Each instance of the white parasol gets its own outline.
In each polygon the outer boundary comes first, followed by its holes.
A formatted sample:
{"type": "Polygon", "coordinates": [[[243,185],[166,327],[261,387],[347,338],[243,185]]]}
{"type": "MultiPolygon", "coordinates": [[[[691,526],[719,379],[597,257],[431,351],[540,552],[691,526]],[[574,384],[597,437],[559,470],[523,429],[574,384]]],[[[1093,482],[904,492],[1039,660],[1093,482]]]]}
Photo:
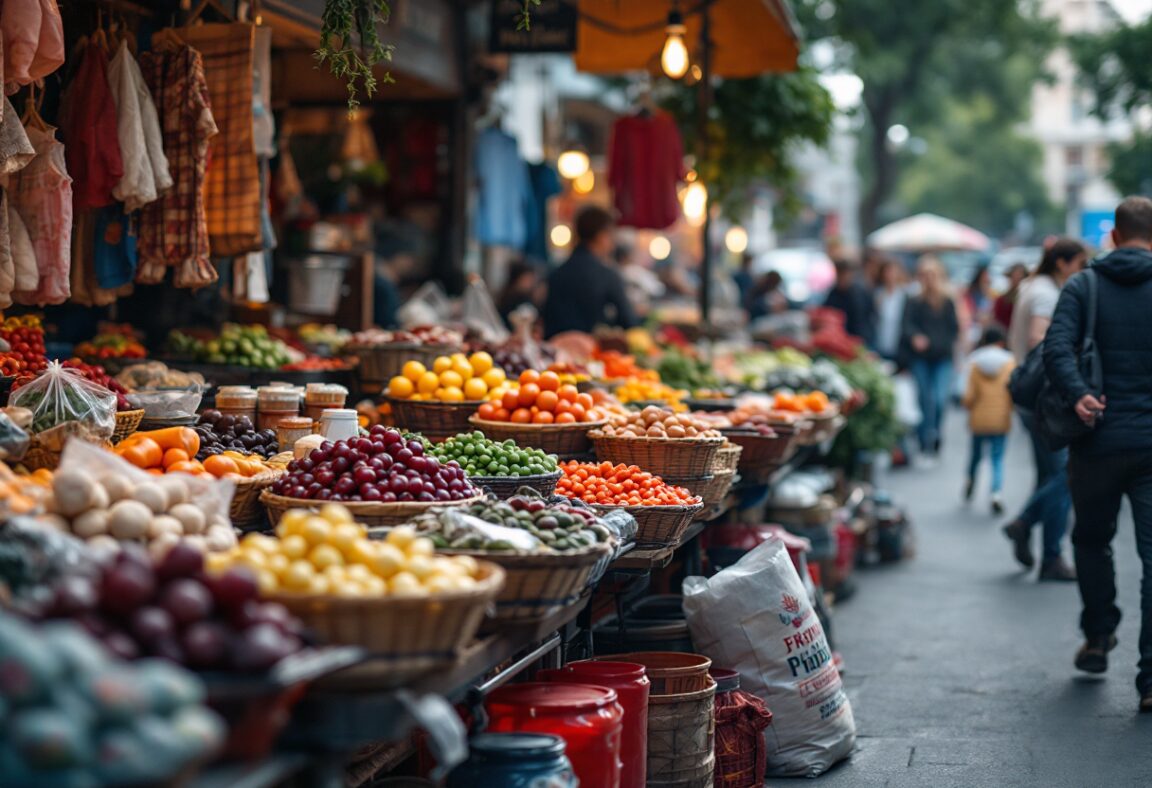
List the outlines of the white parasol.
{"type": "Polygon", "coordinates": [[[928,252],[933,251],[985,251],[990,245],[991,241],[985,234],[962,223],[929,213],[921,213],[892,223],[877,230],[868,236],[867,243],[869,247],[884,251],[928,252]]]}

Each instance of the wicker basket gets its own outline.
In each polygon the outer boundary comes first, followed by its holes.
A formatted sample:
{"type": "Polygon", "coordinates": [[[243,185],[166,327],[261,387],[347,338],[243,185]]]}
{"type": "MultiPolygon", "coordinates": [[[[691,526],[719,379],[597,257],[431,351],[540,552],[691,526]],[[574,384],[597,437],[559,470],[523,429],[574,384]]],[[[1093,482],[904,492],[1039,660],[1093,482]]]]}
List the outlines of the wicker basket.
{"type": "MultiPolygon", "coordinates": [[[[58,468],[63,454],[63,449],[57,450],[43,445],[39,440],[37,435],[32,435],[29,446],[19,464],[24,466],[28,471],[35,471],[43,469],[54,471],[58,468]]],[[[94,445],[108,449],[112,449],[112,444],[108,441],[89,441],[94,445]]],[[[83,440],[74,436],[67,440],[83,440]]]]}
{"type": "Polygon", "coordinates": [[[235,527],[247,527],[258,526],[266,522],[268,513],[261,501],[261,493],[269,487],[286,472],[282,469],[270,468],[265,471],[252,477],[236,480],[235,491],[230,508],[230,519],[235,527]]]}
{"type": "Polygon", "coordinates": [[[606,420],[584,423],[543,425],[517,424],[482,420],[473,415],[468,421],[471,426],[480,430],[490,439],[500,441],[511,439],[522,447],[539,449],[558,456],[562,459],[568,459],[588,453],[593,447],[587,433],[607,424],[606,420]]]}
{"type": "Polygon", "coordinates": [[[731,442],[727,442],[717,451],[712,468],[712,473],[720,473],[726,471],[736,472],[738,468],[740,458],[743,450],[740,445],[731,442]]]}
{"type": "Polygon", "coordinates": [[[706,688],[691,693],[666,695],[650,694],[649,707],[647,750],[647,787],[713,788],[715,759],[714,746],[714,706],[716,683],[709,678],[706,688]]]}
{"type": "Polygon", "coordinates": [[[812,425],[798,440],[799,444],[803,446],[818,445],[835,437],[847,422],[833,409],[831,413],[817,416],[809,415],[804,419],[812,425]]]}
{"type": "Polygon", "coordinates": [[[348,597],[300,595],[275,595],[270,598],[281,603],[327,643],[361,646],[387,665],[387,671],[409,676],[414,671],[431,669],[451,663],[462,648],[472,641],[489,606],[503,587],[505,576],[503,568],[485,561],[480,563],[480,578],[475,590],[419,597],[352,598],[348,597]]]}
{"type": "Polygon", "coordinates": [[[517,495],[522,488],[528,488],[535,491],[545,498],[551,497],[562,474],[559,470],[552,473],[539,475],[490,477],[472,476],[468,477],[472,484],[490,493],[500,499],[507,499],[517,495]]]}
{"type": "Polygon", "coordinates": [[[723,502],[733,482],[735,475],[735,471],[722,470],[703,477],[681,479],[673,478],[664,478],[666,483],[687,488],[694,494],[700,496],[706,510],[723,502]]]}
{"type": "Polygon", "coordinates": [[[594,510],[605,513],[617,509],[622,509],[637,519],[638,529],[634,540],[639,547],[665,547],[677,545],[682,535],[696,518],[703,508],[702,502],[688,506],[637,506],[623,507],[603,505],[591,505],[594,510]]]}
{"type": "Polygon", "coordinates": [[[708,474],[703,476],[691,477],[660,476],[665,483],[687,489],[694,495],[699,496],[707,507],[708,503],[706,492],[711,486],[713,479],[713,474],[708,474]]]}
{"type": "Polygon", "coordinates": [[[456,435],[470,431],[469,418],[483,402],[478,401],[444,402],[406,400],[386,397],[386,401],[390,404],[395,425],[400,429],[419,433],[432,442],[440,442],[456,435]]]}
{"type": "Polygon", "coordinates": [[[716,453],[725,442],[724,438],[638,438],[609,436],[597,431],[589,435],[594,444],[597,457],[602,461],[635,465],[660,477],[687,478],[710,475],[716,453]]]}
{"type": "MultiPolygon", "coordinates": [[[[449,502],[402,502],[388,503],[366,502],[343,502],[344,506],[350,511],[356,521],[370,527],[389,527],[404,523],[435,507],[465,507],[477,501],[482,500],[484,496],[480,494],[461,500],[449,502]]],[[[259,499],[266,509],[274,526],[286,511],[295,508],[313,508],[323,503],[315,500],[293,498],[277,495],[265,489],[260,495],[259,499]]]]}
{"type": "Polygon", "coordinates": [[[460,351],[459,347],[447,345],[433,345],[409,343],[397,343],[371,347],[345,347],[346,352],[358,356],[360,363],[360,377],[363,382],[378,385],[386,385],[391,378],[400,374],[405,363],[415,359],[429,368],[437,357],[456,353],[460,351]]]}
{"type": "Polygon", "coordinates": [[[738,459],[738,469],[742,477],[752,481],[764,481],[792,457],[797,446],[798,435],[797,430],[773,427],[778,430],[774,436],[765,436],[750,430],[744,431],[737,429],[724,431],[726,438],[732,443],[743,447],[738,459]]]}
{"type": "Polygon", "coordinates": [[[707,689],[712,680],[708,672],[712,662],[707,656],[692,653],[665,651],[650,651],[612,655],[610,660],[643,665],[651,683],[649,696],[678,695],[692,693],[707,689]]]}
{"type": "Polygon", "coordinates": [[[497,620],[522,622],[543,619],[578,600],[586,588],[590,577],[600,562],[613,551],[609,544],[599,544],[581,551],[556,554],[523,554],[470,551],[438,550],[438,554],[467,555],[499,565],[505,571],[505,583],[495,601],[496,612],[494,616],[497,620]]]}
{"type": "Polygon", "coordinates": [[[144,417],[146,410],[141,408],[127,411],[121,411],[116,413],[115,422],[115,429],[111,440],[113,444],[119,443],[137,430],[144,417]]]}

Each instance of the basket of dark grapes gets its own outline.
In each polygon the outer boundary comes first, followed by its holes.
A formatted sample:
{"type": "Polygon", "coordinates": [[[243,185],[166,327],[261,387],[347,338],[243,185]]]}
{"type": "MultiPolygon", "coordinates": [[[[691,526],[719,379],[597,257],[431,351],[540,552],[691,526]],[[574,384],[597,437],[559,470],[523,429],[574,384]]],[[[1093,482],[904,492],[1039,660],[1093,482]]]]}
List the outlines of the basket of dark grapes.
{"type": "MultiPolygon", "coordinates": [[[[202,461],[211,455],[219,455],[226,451],[235,451],[255,456],[265,463],[280,452],[276,430],[257,430],[249,417],[224,414],[214,408],[203,412],[194,428],[200,438],[200,449],[195,458],[202,461]]],[[[266,512],[260,501],[260,494],[284,474],[284,470],[269,467],[267,471],[251,477],[236,480],[236,488],[230,511],[232,522],[236,527],[249,528],[266,524],[266,512]]]]}

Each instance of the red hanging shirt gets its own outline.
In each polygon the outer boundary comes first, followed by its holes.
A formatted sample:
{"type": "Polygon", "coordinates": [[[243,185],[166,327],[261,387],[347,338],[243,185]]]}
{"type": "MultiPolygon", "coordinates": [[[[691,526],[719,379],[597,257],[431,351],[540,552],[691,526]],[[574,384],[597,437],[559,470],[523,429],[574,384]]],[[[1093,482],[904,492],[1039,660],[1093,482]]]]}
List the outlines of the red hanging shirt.
{"type": "Polygon", "coordinates": [[[629,116],[618,119],[613,128],[609,161],[609,183],[614,192],[614,200],[621,225],[645,229],[664,229],[675,223],[682,213],[676,192],[684,174],[682,141],[674,120],[667,113],[658,113],[648,116],[629,116]]]}

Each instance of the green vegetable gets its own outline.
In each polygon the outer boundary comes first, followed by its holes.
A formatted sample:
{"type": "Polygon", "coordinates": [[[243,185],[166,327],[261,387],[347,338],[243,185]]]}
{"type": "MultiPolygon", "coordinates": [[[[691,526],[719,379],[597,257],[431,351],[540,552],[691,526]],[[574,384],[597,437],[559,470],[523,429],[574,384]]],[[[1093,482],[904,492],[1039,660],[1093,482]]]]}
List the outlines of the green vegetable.
{"type": "Polygon", "coordinates": [[[854,466],[859,452],[887,451],[895,445],[904,430],[895,415],[895,396],[892,380],[875,360],[863,357],[850,362],[835,362],[841,373],[853,388],[863,391],[868,397],[866,404],[848,418],[846,426],[835,441],[829,460],[836,465],[850,470],[854,466]]]}
{"type": "Polygon", "coordinates": [[[688,356],[676,348],[669,348],[664,354],[657,367],[662,382],[674,388],[693,390],[700,388],[719,388],[722,384],[710,365],[702,360],[688,356]]]}
{"type": "Polygon", "coordinates": [[[270,336],[265,327],[259,325],[243,326],[236,324],[225,324],[217,338],[209,341],[201,341],[177,331],[171,331],[168,340],[169,349],[176,355],[190,357],[202,362],[240,366],[259,369],[276,369],[290,362],[286,346],[281,341],[270,336]]]}
{"type": "Polygon", "coordinates": [[[443,462],[456,460],[470,477],[531,476],[550,474],[558,470],[557,458],[538,449],[520,447],[510,440],[498,442],[486,438],[481,431],[460,434],[441,443],[427,446],[427,452],[443,462]]]}

